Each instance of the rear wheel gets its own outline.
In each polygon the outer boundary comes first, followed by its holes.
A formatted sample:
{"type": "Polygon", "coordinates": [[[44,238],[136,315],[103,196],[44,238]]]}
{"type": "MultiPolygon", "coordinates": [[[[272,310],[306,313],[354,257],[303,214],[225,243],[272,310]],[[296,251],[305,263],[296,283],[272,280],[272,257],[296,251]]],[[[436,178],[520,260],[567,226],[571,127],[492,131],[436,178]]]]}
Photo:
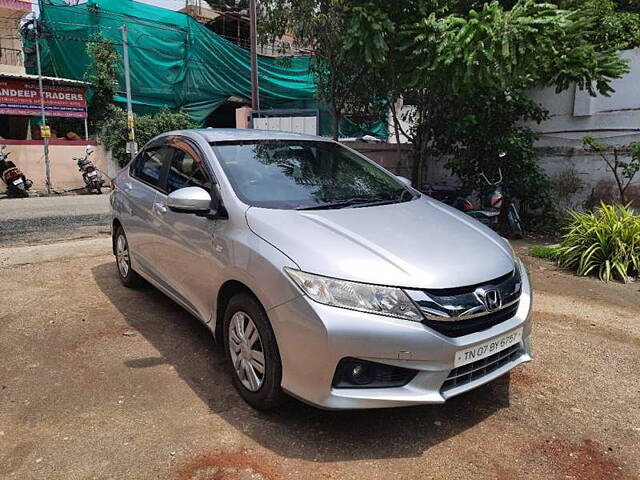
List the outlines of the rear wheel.
{"type": "Polygon", "coordinates": [[[118,227],[115,234],[114,241],[116,260],[116,264],[120,279],[123,285],[129,288],[133,288],[139,286],[141,282],[141,277],[131,268],[131,259],[128,242],[126,236],[122,227],[118,227]]]}
{"type": "Polygon", "coordinates": [[[240,293],[231,298],[225,312],[223,329],[226,355],[235,387],[246,402],[258,410],[268,410],[281,404],[285,398],[281,388],[282,368],[275,337],[263,308],[254,297],[246,293],[240,293]]]}

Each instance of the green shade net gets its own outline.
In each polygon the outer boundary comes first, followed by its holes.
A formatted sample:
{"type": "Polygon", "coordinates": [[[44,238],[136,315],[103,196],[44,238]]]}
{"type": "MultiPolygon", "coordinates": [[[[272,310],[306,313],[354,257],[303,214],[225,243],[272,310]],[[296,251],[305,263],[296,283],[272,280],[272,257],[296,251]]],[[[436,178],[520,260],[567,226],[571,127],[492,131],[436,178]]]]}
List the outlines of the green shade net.
{"type": "MultiPolygon", "coordinates": [[[[45,22],[42,46],[43,71],[49,75],[85,81],[90,59],[86,52],[86,44],[98,33],[115,45],[122,57],[122,24],[127,26],[131,87],[134,110],[139,113],[150,113],[161,108],[184,109],[196,123],[202,124],[206,118],[230,97],[251,98],[250,53],[209,30],[188,15],[129,0],[90,0],[74,7],[60,2],[41,2],[41,22],[45,22]]],[[[315,82],[310,69],[311,57],[294,57],[280,58],[258,57],[259,83],[261,108],[312,108],[321,110],[321,134],[330,134],[327,110],[317,103],[315,82]]],[[[379,124],[370,129],[356,126],[346,121],[343,127],[351,133],[379,133],[384,130],[379,124]]],[[[115,98],[117,102],[126,102],[125,92],[121,90],[115,98]]],[[[122,89],[124,85],[124,70],[120,68],[118,82],[122,89]]]]}

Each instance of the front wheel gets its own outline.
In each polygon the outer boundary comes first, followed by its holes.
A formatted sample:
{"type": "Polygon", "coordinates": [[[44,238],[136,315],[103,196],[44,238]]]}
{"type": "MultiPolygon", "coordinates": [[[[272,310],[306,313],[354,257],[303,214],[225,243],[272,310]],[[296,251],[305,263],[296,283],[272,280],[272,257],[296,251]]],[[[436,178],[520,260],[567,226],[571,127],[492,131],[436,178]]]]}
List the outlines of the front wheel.
{"type": "Polygon", "coordinates": [[[268,410],[281,404],[285,397],[281,388],[282,368],[276,340],[264,310],[258,301],[252,296],[246,293],[242,293],[231,298],[225,312],[223,331],[226,355],[235,387],[246,402],[258,410],[268,410]]]}

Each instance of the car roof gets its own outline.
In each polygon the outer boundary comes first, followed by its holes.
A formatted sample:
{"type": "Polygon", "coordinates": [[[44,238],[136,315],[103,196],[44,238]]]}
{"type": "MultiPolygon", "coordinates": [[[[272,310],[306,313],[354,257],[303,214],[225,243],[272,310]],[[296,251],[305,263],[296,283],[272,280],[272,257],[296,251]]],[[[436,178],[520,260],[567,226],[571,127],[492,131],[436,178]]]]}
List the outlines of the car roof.
{"type": "Polygon", "coordinates": [[[181,130],[166,133],[165,135],[199,136],[208,142],[236,141],[267,140],[300,140],[323,141],[331,141],[331,139],[318,136],[289,132],[254,129],[220,128],[202,128],[198,129],[181,130]]]}

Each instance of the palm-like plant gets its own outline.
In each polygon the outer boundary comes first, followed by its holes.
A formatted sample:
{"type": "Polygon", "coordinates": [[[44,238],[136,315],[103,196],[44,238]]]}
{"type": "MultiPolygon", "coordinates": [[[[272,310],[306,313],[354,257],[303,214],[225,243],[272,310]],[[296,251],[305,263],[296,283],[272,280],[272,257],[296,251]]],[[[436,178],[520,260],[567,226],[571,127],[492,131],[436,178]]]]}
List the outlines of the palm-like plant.
{"type": "Polygon", "coordinates": [[[579,275],[597,274],[601,280],[608,281],[616,277],[625,282],[631,276],[640,274],[640,217],[630,206],[614,206],[603,204],[594,212],[583,213],[574,211],[570,212],[572,220],[567,227],[561,244],[557,251],[557,256],[560,266],[576,270],[579,275]]]}

